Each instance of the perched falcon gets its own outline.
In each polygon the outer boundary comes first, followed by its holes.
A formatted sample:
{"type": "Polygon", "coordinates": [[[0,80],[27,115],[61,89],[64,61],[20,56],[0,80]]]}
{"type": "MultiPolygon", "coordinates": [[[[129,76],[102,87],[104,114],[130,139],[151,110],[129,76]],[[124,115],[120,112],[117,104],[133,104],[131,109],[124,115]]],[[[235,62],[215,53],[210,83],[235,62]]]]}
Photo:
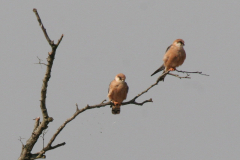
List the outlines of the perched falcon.
{"type": "Polygon", "coordinates": [[[112,101],[114,105],[112,107],[112,114],[120,114],[120,108],[122,101],[126,99],[129,87],[125,81],[126,77],[124,74],[120,73],[116,75],[114,80],[110,83],[108,91],[108,96],[110,100],[111,101],[112,101]]]}
{"type": "MultiPolygon", "coordinates": [[[[162,74],[163,74],[168,71],[173,71],[177,69],[175,68],[181,65],[182,65],[186,57],[186,55],[185,51],[183,47],[185,45],[183,40],[181,39],[176,39],[167,49],[165,54],[163,58],[164,64],[154,72],[151,76],[152,76],[157,73],[163,70],[164,70],[162,74]]],[[[162,76],[160,80],[164,81],[165,76],[163,78],[162,76]]]]}

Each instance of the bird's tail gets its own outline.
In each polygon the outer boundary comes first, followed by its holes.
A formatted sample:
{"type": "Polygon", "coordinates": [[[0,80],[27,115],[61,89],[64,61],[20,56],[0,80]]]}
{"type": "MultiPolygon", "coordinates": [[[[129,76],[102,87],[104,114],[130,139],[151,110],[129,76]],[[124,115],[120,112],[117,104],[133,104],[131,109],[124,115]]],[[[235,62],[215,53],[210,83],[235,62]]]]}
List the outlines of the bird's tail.
{"type": "Polygon", "coordinates": [[[162,66],[159,66],[161,67],[157,69],[151,76],[152,76],[161,71],[165,69],[164,63],[162,66]]]}
{"type": "Polygon", "coordinates": [[[114,105],[112,105],[112,114],[120,114],[120,108],[121,104],[117,103],[114,103],[114,105]]]}

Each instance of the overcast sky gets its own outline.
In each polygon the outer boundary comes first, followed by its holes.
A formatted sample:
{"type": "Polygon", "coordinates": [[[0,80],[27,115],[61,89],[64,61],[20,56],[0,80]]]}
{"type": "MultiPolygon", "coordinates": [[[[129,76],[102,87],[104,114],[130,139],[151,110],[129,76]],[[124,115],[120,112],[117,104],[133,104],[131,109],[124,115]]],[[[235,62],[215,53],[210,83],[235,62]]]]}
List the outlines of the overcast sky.
{"type": "MultiPolygon", "coordinates": [[[[122,72],[126,75],[129,88],[128,101],[154,83],[160,74],[153,76],[149,76],[163,63],[162,59],[166,49],[174,40],[180,38],[185,41],[186,61],[178,70],[199,71],[211,75],[208,77],[191,73],[191,79],[180,79],[170,76],[139,98],[138,103],[152,97],[154,103],[148,103],[143,106],[130,105],[122,106],[120,115],[112,115],[109,106],[84,112],[68,125],[55,140],[54,144],[66,142],[66,145],[46,153],[47,159],[66,160],[66,159],[77,160],[81,159],[88,160],[159,160],[235,160],[240,158],[240,97],[239,53],[240,35],[240,1],[234,0],[194,0],[176,0],[168,1],[146,0],[117,0],[45,1],[21,1],[15,0],[2,2],[0,6],[0,34],[1,54],[0,63],[1,87],[0,94],[1,107],[0,118],[1,128],[0,144],[1,159],[17,159],[21,151],[21,144],[18,140],[20,135],[24,144],[30,136],[34,125],[33,119],[41,115],[40,106],[40,91],[45,71],[45,66],[36,65],[39,56],[45,63],[48,53],[51,49],[46,40],[32,10],[37,9],[50,38],[56,42],[63,33],[64,37],[57,51],[47,94],[47,107],[49,115],[55,119],[49,126],[45,140],[46,144],[60,125],[75,112],[75,106],[77,102],[80,108],[90,105],[98,104],[106,98],[109,83],[114,79],[115,75],[122,72]]],[[[40,138],[32,152],[39,152],[43,146],[40,138]]]]}

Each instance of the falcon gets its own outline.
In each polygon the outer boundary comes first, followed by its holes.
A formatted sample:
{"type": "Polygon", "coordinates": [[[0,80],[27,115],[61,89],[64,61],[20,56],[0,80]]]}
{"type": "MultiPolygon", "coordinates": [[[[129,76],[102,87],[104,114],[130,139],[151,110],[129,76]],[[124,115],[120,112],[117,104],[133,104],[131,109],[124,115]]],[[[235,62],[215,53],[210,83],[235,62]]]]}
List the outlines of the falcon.
{"type": "Polygon", "coordinates": [[[112,108],[112,114],[120,114],[120,108],[121,104],[127,97],[128,90],[129,88],[126,82],[125,83],[126,76],[124,74],[120,73],[116,75],[114,80],[110,83],[108,91],[108,96],[110,101],[112,101],[113,105],[111,106],[112,108]]]}
{"type": "MultiPolygon", "coordinates": [[[[183,47],[185,44],[183,40],[181,39],[176,39],[167,49],[165,54],[163,58],[164,63],[150,76],[152,76],[161,71],[164,70],[162,74],[162,75],[169,71],[173,71],[177,69],[175,68],[181,65],[182,65],[186,57],[186,55],[185,51],[183,47]]],[[[159,81],[160,80],[164,81],[165,76],[160,77],[159,81]]]]}

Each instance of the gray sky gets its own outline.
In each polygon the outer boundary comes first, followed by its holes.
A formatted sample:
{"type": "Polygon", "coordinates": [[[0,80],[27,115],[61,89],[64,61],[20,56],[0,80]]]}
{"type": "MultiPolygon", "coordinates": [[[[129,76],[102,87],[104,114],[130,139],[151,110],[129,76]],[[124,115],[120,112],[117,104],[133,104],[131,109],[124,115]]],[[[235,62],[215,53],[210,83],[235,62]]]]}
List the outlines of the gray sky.
{"type": "MultiPolygon", "coordinates": [[[[142,106],[128,105],[122,107],[120,115],[112,115],[109,106],[99,109],[89,110],[81,114],[65,128],[57,138],[53,144],[66,142],[66,146],[47,152],[47,159],[98,160],[114,159],[119,160],[143,160],[147,159],[176,160],[192,159],[197,160],[235,160],[240,158],[240,131],[239,84],[240,78],[238,68],[239,68],[240,2],[236,0],[201,1],[181,0],[168,1],[146,0],[122,0],[112,1],[108,0],[68,1],[15,1],[3,1],[0,8],[1,57],[0,61],[1,89],[1,114],[0,118],[1,126],[0,147],[2,159],[18,159],[22,147],[18,140],[19,136],[24,138],[24,143],[30,136],[34,123],[32,119],[41,116],[39,104],[41,86],[46,67],[33,64],[38,62],[37,56],[45,61],[48,53],[51,49],[42,33],[32,9],[36,7],[51,39],[56,41],[60,38],[61,34],[65,35],[57,51],[47,94],[47,106],[49,114],[55,119],[49,126],[48,132],[45,138],[46,144],[58,127],[75,112],[75,102],[81,108],[88,104],[92,105],[97,104],[106,98],[109,84],[119,72],[125,73],[129,88],[128,101],[155,82],[159,74],[153,77],[149,77],[162,63],[162,58],[166,49],[176,38],[184,38],[187,57],[183,65],[178,69],[190,71],[202,71],[211,77],[192,74],[190,79],[178,79],[168,75],[164,81],[139,98],[138,102],[151,98],[155,101],[142,106]]],[[[40,151],[43,145],[40,138],[32,153],[40,151]]]]}

